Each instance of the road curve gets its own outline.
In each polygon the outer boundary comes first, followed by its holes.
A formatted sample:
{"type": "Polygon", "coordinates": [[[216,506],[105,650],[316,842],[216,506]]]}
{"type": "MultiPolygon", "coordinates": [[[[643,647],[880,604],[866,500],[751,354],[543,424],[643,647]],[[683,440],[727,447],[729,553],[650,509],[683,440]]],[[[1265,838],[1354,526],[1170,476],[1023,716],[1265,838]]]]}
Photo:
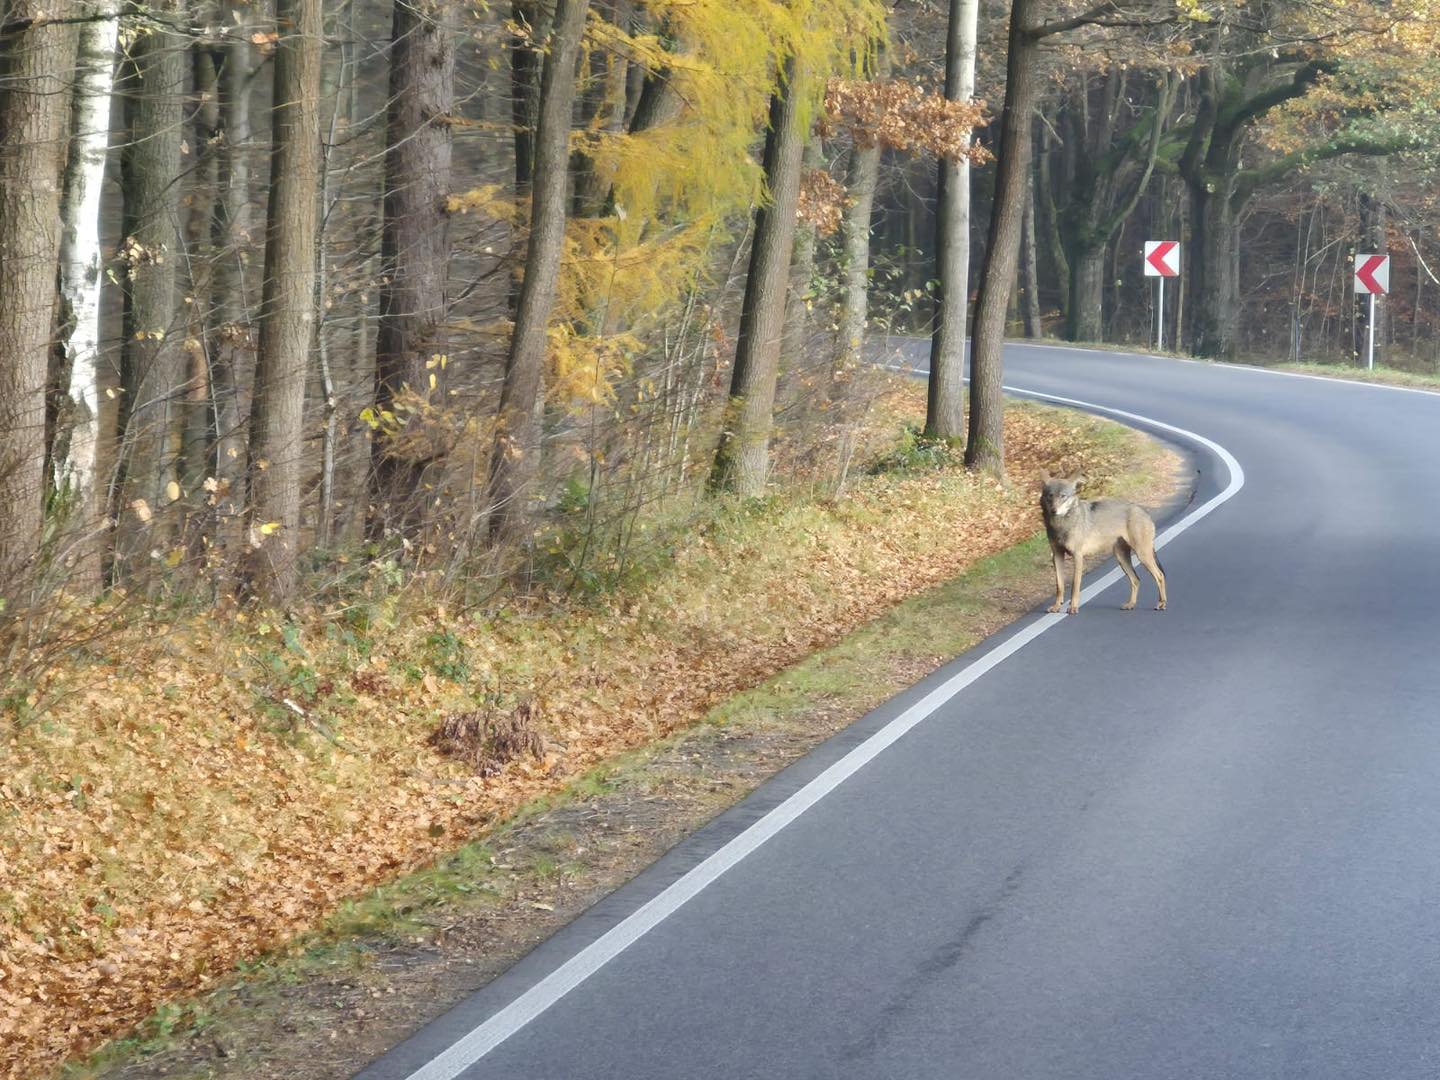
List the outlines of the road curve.
{"type": "MultiPolygon", "coordinates": [[[[1124,589],[1110,584],[1075,618],[1034,614],[875,712],[798,763],[530,954],[516,967],[361,1073],[364,1080],[601,1080],[784,1078],[958,1080],[1253,1078],[1431,1080],[1440,1075],[1440,575],[1433,525],[1440,513],[1440,395],[1095,351],[1016,345],[1007,350],[1007,385],[1131,413],[1206,437],[1211,446],[1163,430],[1193,453],[1199,473],[1194,504],[1177,516],[1213,509],[1165,546],[1171,611],[1121,613],[1124,589]],[[1227,450],[1244,470],[1243,488],[1221,455],[1227,450]]],[[[1142,609],[1154,591],[1143,571],[1142,609]]]]}

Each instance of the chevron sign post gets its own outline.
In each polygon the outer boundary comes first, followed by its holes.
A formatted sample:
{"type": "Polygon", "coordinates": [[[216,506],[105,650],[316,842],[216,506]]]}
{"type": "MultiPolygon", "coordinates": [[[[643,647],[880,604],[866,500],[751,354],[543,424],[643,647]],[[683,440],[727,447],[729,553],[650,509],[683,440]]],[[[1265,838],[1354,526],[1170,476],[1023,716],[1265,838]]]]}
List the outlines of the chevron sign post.
{"type": "Polygon", "coordinates": [[[1143,269],[1145,276],[1158,277],[1157,326],[1157,350],[1164,350],[1164,279],[1179,276],[1180,258],[1180,244],[1175,241],[1146,241],[1144,247],[1143,269]]]}
{"type": "Polygon", "coordinates": [[[1376,313],[1376,296],[1389,294],[1390,256],[1382,254],[1356,254],[1353,282],[1356,293],[1369,295],[1369,310],[1367,322],[1367,369],[1373,369],[1374,359],[1374,333],[1376,313]]]}

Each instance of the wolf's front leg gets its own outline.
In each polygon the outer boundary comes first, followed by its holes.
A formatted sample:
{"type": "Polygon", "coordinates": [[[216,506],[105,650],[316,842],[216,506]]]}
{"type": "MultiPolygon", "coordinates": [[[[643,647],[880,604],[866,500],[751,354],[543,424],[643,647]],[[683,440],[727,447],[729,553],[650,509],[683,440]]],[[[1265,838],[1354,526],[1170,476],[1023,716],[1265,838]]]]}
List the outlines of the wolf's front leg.
{"type": "Polygon", "coordinates": [[[1081,587],[1083,572],[1083,556],[1077,552],[1073,557],[1074,562],[1071,598],[1068,610],[1071,615],[1078,613],[1080,605],[1081,587]]]}
{"type": "Polygon", "coordinates": [[[1063,553],[1052,546],[1052,553],[1056,583],[1056,595],[1054,603],[1047,610],[1051,613],[1059,613],[1064,601],[1064,580],[1063,567],[1064,557],[1063,553]]]}

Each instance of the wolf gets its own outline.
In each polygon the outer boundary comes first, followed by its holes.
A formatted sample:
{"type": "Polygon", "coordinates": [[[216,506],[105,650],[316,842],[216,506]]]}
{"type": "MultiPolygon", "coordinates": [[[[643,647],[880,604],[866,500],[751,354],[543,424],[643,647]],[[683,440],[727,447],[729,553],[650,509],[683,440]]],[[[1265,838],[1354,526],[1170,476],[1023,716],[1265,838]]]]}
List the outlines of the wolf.
{"type": "Polygon", "coordinates": [[[1060,611],[1064,601],[1063,563],[1066,555],[1072,556],[1074,568],[1069,614],[1079,613],[1084,557],[1111,551],[1129,580],[1130,596],[1122,609],[1131,611],[1137,603],[1140,580],[1131,561],[1132,550],[1158,585],[1159,600],[1155,610],[1165,610],[1167,602],[1166,575],[1154,551],[1155,524],[1145,510],[1135,504],[1115,499],[1084,500],[1076,491],[1086,480],[1081,474],[1072,478],[1054,477],[1042,469],[1041,510],[1053,557],[1056,579],[1056,600],[1047,610],[1052,613],[1060,611]]]}

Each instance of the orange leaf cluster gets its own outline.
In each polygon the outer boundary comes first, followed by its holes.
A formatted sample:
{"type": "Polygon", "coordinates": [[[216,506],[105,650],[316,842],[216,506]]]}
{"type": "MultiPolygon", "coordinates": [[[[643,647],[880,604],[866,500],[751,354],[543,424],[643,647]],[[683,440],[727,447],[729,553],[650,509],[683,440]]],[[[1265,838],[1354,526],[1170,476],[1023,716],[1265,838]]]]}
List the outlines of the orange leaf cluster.
{"type": "Polygon", "coordinates": [[[841,227],[847,196],[844,186],[824,170],[811,170],[806,172],[802,178],[797,205],[797,217],[823,236],[832,235],[841,227]]]}
{"type": "Polygon", "coordinates": [[[822,130],[827,134],[839,129],[848,130],[858,146],[866,147],[880,146],[901,151],[922,150],[950,159],[968,158],[972,164],[981,164],[992,158],[988,151],[969,142],[973,130],[987,122],[984,101],[953,102],[906,79],[891,79],[870,81],[832,79],[826,89],[822,130]]]}

